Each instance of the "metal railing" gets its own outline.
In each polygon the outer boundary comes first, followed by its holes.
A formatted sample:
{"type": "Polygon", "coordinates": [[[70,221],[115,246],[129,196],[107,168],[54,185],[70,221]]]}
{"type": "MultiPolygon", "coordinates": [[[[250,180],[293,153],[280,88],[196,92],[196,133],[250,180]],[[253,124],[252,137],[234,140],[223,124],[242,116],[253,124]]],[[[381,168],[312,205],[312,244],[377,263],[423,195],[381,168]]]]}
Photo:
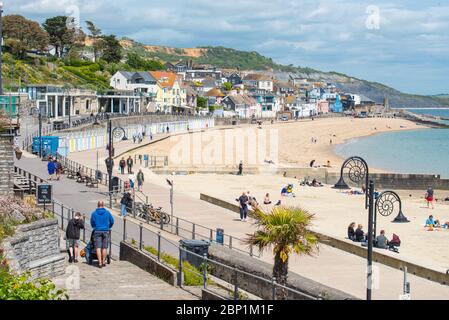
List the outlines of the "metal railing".
{"type": "Polygon", "coordinates": [[[47,181],[19,167],[14,166],[14,176],[15,174],[14,182],[15,186],[14,191],[21,194],[22,198],[25,193],[32,195],[36,195],[37,189],[37,184],[42,183],[48,182],[47,181]],[[18,177],[18,179],[15,178],[18,177]],[[16,184],[17,181],[17,186],[16,184]]]}
{"type": "MultiPolygon", "coordinates": [[[[173,215],[168,224],[160,223],[140,218],[136,210],[133,210],[132,214],[134,218],[151,225],[157,226],[162,230],[176,235],[184,239],[202,239],[212,241],[216,238],[217,231],[210,228],[173,215]]],[[[251,256],[260,257],[260,254],[255,253],[252,246],[246,249],[242,246],[243,240],[235,236],[223,234],[223,245],[229,248],[242,252],[251,256]]],[[[79,167],[80,169],[91,177],[95,176],[95,170],[87,167],[58,154],[57,156],[63,166],[73,171],[77,171],[79,167]]],[[[113,188],[112,197],[115,201],[114,201],[117,205],[117,200],[123,196],[125,189],[125,181],[119,178],[118,179],[118,186],[113,188]]],[[[108,174],[104,173],[100,173],[104,178],[98,181],[103,185],[108,186],[108,174]]],[[[142,203],[149,204],[148,198],[146,195],[144,200],[136,191],[136,198],[142,203]]]]}
{"type": "Polygon", "coordinates": [[[130,242],[127,232],[127,224],[130,223],[125,217],[123,226],[123,241],[133,246],[145,254],[153,254],[155,258],[158,262],[167,264],[178,272],[177,285],[181,287],[189,287],[184,283],[187,272],[194,275],[197,281],[200,279],[201,284],[203,288],[213,291],[216,287],[213,280],[217,278],[229,284],[228,288],[233,287],[230,291],[231,295],[227,297],[218,292],[214,292],[226,299],[239,300],[243,297],[242,292],[246,292],[258,296],[250,288],[252,284],[257,281],[265,287],[270,287],[269,291],[265,292],[261,290],[259,298],[277,300],[279,290],[285,290],[286,299],[317,300],[323,299],[321,296],[314,296],[283,285],[279,284],[274,277],[270,278],[261,277],[232,266],[225,264],[207,256],[207,254],[201,255],[184,248],[180,244],[165,238],[161,236],[161,232],[157,233],[144,228],[140,222],[137,242],[133,237],[130,242]],[[192,266],[192,258],[201,263],[199,268],[186,268],[184,261],[190,262],[192,266]],[[218,267],[227,270],[228,274],[232,274],[231,278],[222,275],[221,271],[215,276],[213,270],[218,267]],[[151,239],[151,243],[145,243],[144,238],[151,239]],[[175,258],[178,262],[176,266],[172,264],[175,258]]]}

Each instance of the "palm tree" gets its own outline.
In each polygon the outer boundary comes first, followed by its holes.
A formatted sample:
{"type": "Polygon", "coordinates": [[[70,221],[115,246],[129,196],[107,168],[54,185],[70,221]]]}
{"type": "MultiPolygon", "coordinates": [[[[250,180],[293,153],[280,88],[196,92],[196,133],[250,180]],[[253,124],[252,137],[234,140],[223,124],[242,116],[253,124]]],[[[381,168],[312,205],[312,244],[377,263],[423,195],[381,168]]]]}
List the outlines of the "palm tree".
{"type": "MultiPolygon", "coordinates": [[[[293,253],[307,255],[313,255],[318,249],[318,240],[316,236],[307,229],[311,225],[314,215],[300,208],[294,207],[274,207],[271,212],[266,213],[261,210],[255,210],[256,224],[259,228],[254,234],[248,234],[245,244],[257,246],[260,252],[268,249],[273,248],[274,259],[273,276],[279,284],[286,286],[287,281],[289,256],[293,253]]],[[[286,289],[277,290],[277,299],[287,299],[287,293],[286,289]]]]}

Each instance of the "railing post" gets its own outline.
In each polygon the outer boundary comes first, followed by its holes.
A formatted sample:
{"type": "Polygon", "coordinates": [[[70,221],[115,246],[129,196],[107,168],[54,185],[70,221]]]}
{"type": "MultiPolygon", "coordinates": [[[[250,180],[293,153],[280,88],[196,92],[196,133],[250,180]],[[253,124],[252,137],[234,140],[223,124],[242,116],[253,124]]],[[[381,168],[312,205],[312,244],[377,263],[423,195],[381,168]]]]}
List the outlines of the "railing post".
{"type": "Polygon", "coordinates": [[[139,250],[142,250],[142,246],[143,234],[143,225],[144,224],[140,223],[139,228],[139,250]]]}
{"type": "Polygon", "coordinates": [[[212,243],[213,239],[213,231],[214,230],[210,229],[210,240],[212,243]]]}
{"type": "Polygon", "coordinates": [[[123,219],[123,241],[126,242],[126,237],[127,239],[126,234],[126,220],[127,220],[125,216],[123,219]]]}
{"type": "Polygon", "coordinates": [[[203,255],[203,265],[202,263],[203,271],[203,288],[206,289],[207,283],[207,255],[205,252],[203,255]]]}
{"type": "Polygon", "coordinates": [[[195,223],[193,223],[192,228],[192,239],[195,239],[195,223]]]}
{"type": "MultiPolygon", "coordinates": [[[[84,226],[83,231],[83,241],[85,244],[85,233],[86,229],[84,226]]],[[[83,222],[86,223],[86,217],[84,213],[83,216],[83,222]]]]}
{"type": "Polygon", "coordinates": [[[232,236],[229,236],[229,248],[232,249],[232,236]]]}
{"type": "MultiPolygon", "coordinates": [[[[53,199],[52,202],[52,213],[55,214],[55,204],[53,199]]],[[[36,187],[36,193],[37,191],[37,185],[36,187]]]]}
{"type": "Polygon", "coordinates": [[[182,277],[183,273],[182,258],[182,250],[180,246],[179,249],[179,271],[178,275],[177,284],[179,287],[182,287],[182,277]]]}
{"type": "Polygon", "coordinates": [[[179,219],[180,218],[176,217],[176,235],[179,235],[179,219]]]}
{"type": "Polygon", "coordinates": [[[272,300],[276,300],[276,278],[274,277],[272,277],[272,300]]]}
{"type": "MultiPolygon", "coordinates": [[[[64,232],[64,207],[65,206],[61,205],[61,227],[64,232]]],[[[45,204],[45,201],[44,202],[45,204]]]]}
{"type": "Polygon", "coordinates": [[[238,300],[238,272],[237,268],[234,268],[234,282],[235,280],[234,287],[234,300],[238,300]]]}
{"type": "Polygon", "coordinates": [[[158,261],[160,261],[161,251],[161,233],[159,230],[158,235],[158,240],[157,253],[157,257],[158,261]]]}
{"type": "Polygon", "coordinates": [[[250,245],[250,255],[252,258],[253,254],[253,247],[254,246],[250,245]]]}

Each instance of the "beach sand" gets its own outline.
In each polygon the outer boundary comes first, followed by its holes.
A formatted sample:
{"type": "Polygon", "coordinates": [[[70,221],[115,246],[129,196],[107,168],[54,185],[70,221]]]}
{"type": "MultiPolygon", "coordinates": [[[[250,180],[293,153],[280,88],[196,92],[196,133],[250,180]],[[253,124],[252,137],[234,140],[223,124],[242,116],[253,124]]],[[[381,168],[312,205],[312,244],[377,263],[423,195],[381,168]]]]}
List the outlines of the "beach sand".
{"type": "MultiPolygon", "coordinates": [[[[169,166],[198,168],[211,167],[234,168],[242,159],[245,166],[267,166],[266,160],[272,160],[277,166],[290,167],[309,167],[311,160],[315,160],[315,166],[324,166],[330,160],[331,170],[338,170],[343,159],[334,153],[335,145],[342,143],[349,139],[372,135],[377,133],[402,130],[423,129],[423,127],[407,120],[391,118],[356,118],[344,117],[342,118],[327,118],[294,122],[278,122],[272,125],[268,123],[262,125],[262,129],[258,129],[256,125],[242,125],[237,128],[233,127],[227,129],[217,128],[203,132],[191,133],[187,135],[173,137],[141,148],[128,154],[134,155],[145,154],[169,157],[169,166]],[[228,133],[235,140],[229,140],[228,133]],[[313,138],[317,143],[312,143],[313,138]]],[[[383,170],[372,170],[379,172],[383,170]]]]}

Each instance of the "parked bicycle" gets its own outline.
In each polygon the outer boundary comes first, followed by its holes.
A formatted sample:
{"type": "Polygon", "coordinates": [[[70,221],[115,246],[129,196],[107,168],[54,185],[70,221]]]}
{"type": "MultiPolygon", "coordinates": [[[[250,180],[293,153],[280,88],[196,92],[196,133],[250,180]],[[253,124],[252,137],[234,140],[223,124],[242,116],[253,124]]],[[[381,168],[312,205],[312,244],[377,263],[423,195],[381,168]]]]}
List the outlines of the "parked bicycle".
{"type": "Polygon", "coordinates": [[[169,224],[170,222],[170,217],[167,213],[163,212],[161,207],[155,208],[151,205],[153,204],[136,203],[136,207],[135,207],[138,218],[139,217],[145,220],[157,223],[157,224],[161,224],[161,220],[162,220],[162,224],[169,224]]]}

